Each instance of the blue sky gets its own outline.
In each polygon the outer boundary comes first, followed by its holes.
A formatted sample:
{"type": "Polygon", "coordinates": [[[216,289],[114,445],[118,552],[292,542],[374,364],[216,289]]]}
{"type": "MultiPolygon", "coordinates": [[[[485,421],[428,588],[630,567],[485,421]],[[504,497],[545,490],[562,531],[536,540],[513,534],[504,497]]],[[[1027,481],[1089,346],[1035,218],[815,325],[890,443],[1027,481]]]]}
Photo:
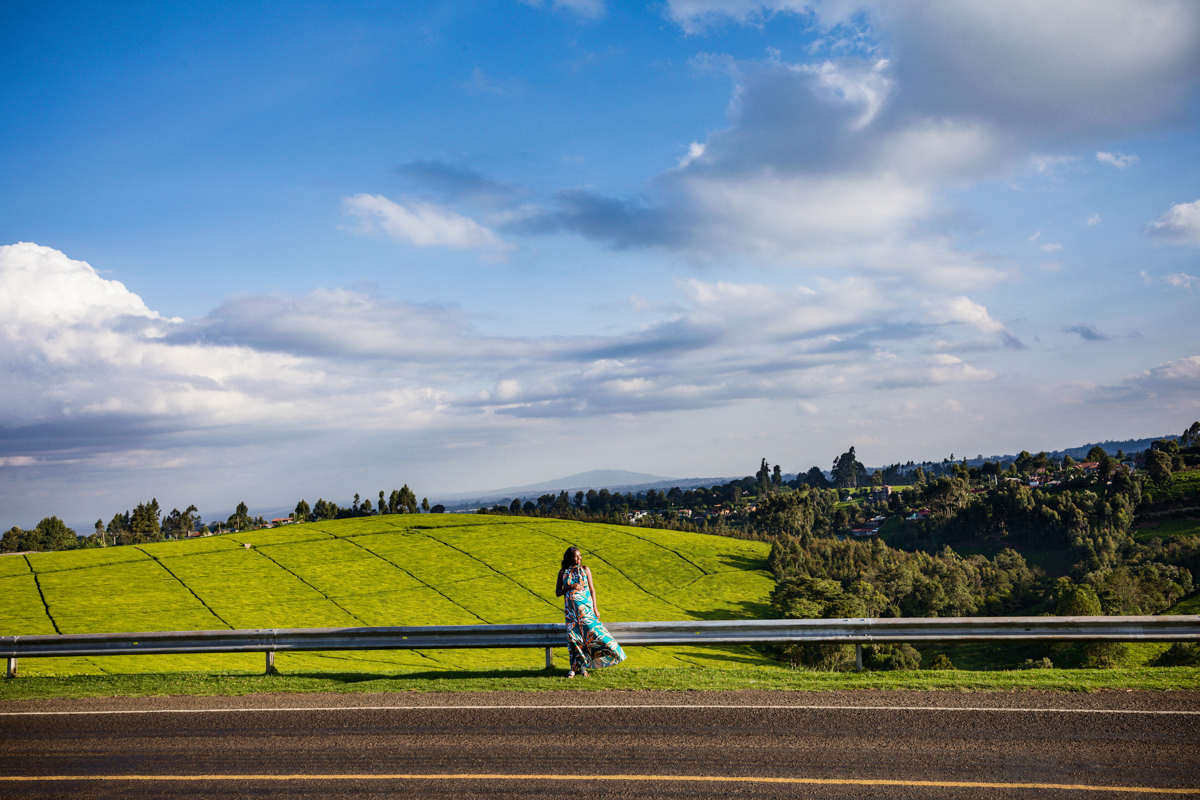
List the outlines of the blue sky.
{"type": "Polygon", "coordinates": [[[242,499],[265,508],[411,485],[420,496],[522,484],[591,469],[616,468],[678,477],[751,473],[762,456],[789,472],[828,464],[851,443],[867,463],[1021,451],[1179,431],[1200,416],[1200,8],[1190,2],[825,2],[726,0],[508,2],[393,4],[43,4],[0,11],[0,290],[5,388],[0,397],[0,524],[31,526],[45,514],[91,521],[155,496],[165,505],[225,511],[242,499]]]}

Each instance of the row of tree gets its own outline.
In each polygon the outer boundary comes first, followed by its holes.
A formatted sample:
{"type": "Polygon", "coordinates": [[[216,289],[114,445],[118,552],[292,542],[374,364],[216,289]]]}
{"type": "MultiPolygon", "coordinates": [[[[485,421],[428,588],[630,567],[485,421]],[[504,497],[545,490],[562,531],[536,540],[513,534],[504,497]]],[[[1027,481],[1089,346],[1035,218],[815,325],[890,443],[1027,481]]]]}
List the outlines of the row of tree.
{"type": "MultiPolygon", "coordinates": [[[[55,516],[43,519],[34,529],[24,530],[15,526],[0,536],[0,553],[35,551],[41,552],[80,548],[133,545],[183,538],[205,527],[196,506],[190,504],[183,512],[175,508],[165,515],[156,498],[123,512],[116,513],[108,523],[97,520],[92,534],[82,538],[55,516]]],[[[351,506],[343,508],[332,502],[319,499],[312,508],[302,499],[290,516],[294,522],[338,519],[379,514],[442,513],[446,509],[440,505],[431,507],[427,498],[418,503],[414,492],[406,484],[400,489],[394,490],[387,496],[380,490],[378,506],[355,495],[351,506]]],[[[244,500],[225,521],[211,523],[207,528],[213,532],[230,532],[264,527],[269,523],[261,516],[253,516],[244,500]]]]}

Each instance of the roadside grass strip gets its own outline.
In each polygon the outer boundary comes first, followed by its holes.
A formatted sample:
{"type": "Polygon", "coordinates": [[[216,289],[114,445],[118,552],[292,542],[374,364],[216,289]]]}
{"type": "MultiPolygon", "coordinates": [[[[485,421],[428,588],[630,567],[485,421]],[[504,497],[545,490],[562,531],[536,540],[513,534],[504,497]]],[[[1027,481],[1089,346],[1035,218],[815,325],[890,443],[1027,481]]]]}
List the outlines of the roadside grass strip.
{"type": "Polygon", "coordinates": [[[1196,692],[1200,682],[1200,668],[1185,667],[1128,669],[1028,670],[974,672],[958,670],[845,673],[796,670],[778,666],[747,668],[730,665],[722,667],[625,667],[597,671],[587,680],[566,680],[564,666],[548,671],[539,668],[446,668],[426,659],[423,665],[405,666],[381,662],[316,657],[312,653],[280,653],[281,675],[262,675],[260,655],[255,653],[245,671],[196,669],[187,671],[165,669],[157,672],[128,670],[126,674],[83,674],[31,675],[0,682],[0,700],[126,696],[237,696],[262,693],[330,693],[363,694],[417,692],[599,692],[615,690],[692,693],[698,691],[795,691],[814,692],[856,690],[1009,692],[1018,691],[1080,692],[1139,690],[1196,692]]]}

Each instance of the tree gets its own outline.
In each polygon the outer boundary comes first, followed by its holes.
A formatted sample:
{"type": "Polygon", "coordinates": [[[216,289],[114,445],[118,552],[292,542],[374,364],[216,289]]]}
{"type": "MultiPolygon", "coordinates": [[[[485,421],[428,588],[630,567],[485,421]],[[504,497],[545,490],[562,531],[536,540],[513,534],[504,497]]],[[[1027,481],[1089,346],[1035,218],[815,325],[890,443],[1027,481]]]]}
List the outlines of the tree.
{"type": "Polygon", "coordinates": [[[818,467],[814,465],[804,474],[803,481],[809,486],[816,489],[826,489],[831,488],[830,483],[825,477],[823,471],[818,467]]]}
{"type": "Polygon", "coordinates": [[[297,504],[291,516],[295,522],[304,522],[309,520],[312,512],[309,505],[306,500],[301,499],[297,504]]]}
{"type": "Polygon", "coordinates": [[[163,520],[162,527],[164,534],[170,534],[177,537],[181,535],[185,538],[195,527],[199,520],[196,505],[190,505],[183,513],[174,508],[163,520]]]}
{"type": "Polygon", "coordinates": [[[161,516],[160,506],[155,498],[148,503],[140,503],[133,511],[129,518],[127,529],[127,539],[134,544],[159,541],[163,539],[160,520],[161,516]]]}
{"type": "Polygon", "coordinates": [[[859,473],[865,473],[865,468],[856,458],[855,449],[852,445],[848,451],[835,459],[833,463],[832,471],[834,478],[833,484],[837,488],[855,488],[859,485],[859,473]]]}
{"type": "Polygon", "coordinates": [[[1034,458],[1027,450],[1022,450],[1014,462],[1014,466],[1018,473],[1029,473],[1033,467],[1034,458]]]}
{"type": "Polygon", "coordinates": [[[430,505],[427,497],[422,499],[421,506],[422,511],[429,514],[430,509],[430,505]]]}
{"type": "Polygon", "coordinates": [[[5,553],[21,552],[23,544],[24,532],[20,527],[14,526],[4,533],[2,538],[0,538],[0,552],[5,553]]]}
{"type": "Polygon", "coordinates": [[[1098,445],[1094,445],[1089,450],[1085,458],[1086,462],[1099,462],[1108,455],[1106,450],[1102,447],[1098,445]]]}
{"type": "Polygon", "coordinates": [[[445,513],[445,506],[441,504],[436,504],[430,509],[430,513],[436,514],[440,514],[445,513]]]}
{"type": "Polygon", "coordinates": [[[418,504],[414,493],[405,483],[398,493],[398,513],[418,513],[418,504]]]}
{"type": "Polygon", "coordinates": [[[93,537],[97,540],[101,547],[107,546],[106,545],[104,524],[102,519],[98,519],[95,524],[93,537]]]}
{"type": "Polygon", "coordinates": [[[759,470],[756,473],[756,478],[758,485],[758,492],[759,496],[768,494],[772,489],[770,468],[765,458],[762,458],[759,470]]]}
{"type": "Polygon", "coordinates": [[[50,551],[71,549],[77,546],[77,537],[75,531],[69,528],[56,516],[51,516],[40,521],[34,530],[26,533],[27,546],[32,545],[29,549],[36,549],[42,551],[50,551]]]}
{"type": "Polygon", "coordinates": [[[871,487],[881,487],[883,484],[883,473],[877,469],[872,473],[871,478],[871,487]]]}
{"type": "Polygon", "coordinates": [[[514,498],[510,504],[509,509],[510,513],[515,515],[521,513],[521,502],[520,498],[514,498]]]}
{"type": "Polygon", "coordinates": [[[231,528],[235,530],[246,530],[250,525],[250,518],[248,506],[243,501],[238,504],[233,515],[230,516],[227,521],[231,528]]]}
{"type": "Polygon", "coordinates": [[[788,494],[775,493],[759,500],[752,519],[759,524],[761,530],[772,535],[784,534],[806,540],[810,538],[814,519],[814,507],[809,492],[793,492],[788,494]]]}
{"type": "Polygon", "coordinates": [[[313,508],[312,516],[314,520],[319,521],[332,520],[337,518],[340,510],[337,505],[319,498],[313,508]]]}
{"type": "Polygon", "coordinates": [[[1191,447],[1200,445],[1200,421],[1195,421],[1189,428],[1185,430],[1179,440],[1182,447],[1191,447]]]}
{"type": "Polygon", "coordinates": [[[1094,590],[1091,586],[1084,584],[1073,584],[1069,578],[1064,577],[1057,580],[1054,594],[1056,602],[1055,611],[1056,616],[1099,616],[1103,614],[1101,604],[1094,590]]]}
{"type": "Polygon", "coordinates": [[[1165,487],[1171,483],[1173,475],[1171,455],[1161,450],[1151,450],[1146,455],[1146,468],[1152,483],[1161,488],[1165,487]]]}
{"type": "Polygon", "coordinates": [[[1066,471],[1070,470],[1074,468],[1076,464],[1075,460],[1069,455],[1064,455],[1061,464],[1062,469],[1066,471]]]}
{"type": "Polygon", "coordinates": [[[777,489],[781,487],[783,482],[781,468],[778,464],[774,466],[772,474],[772,484],[777,489]]]}

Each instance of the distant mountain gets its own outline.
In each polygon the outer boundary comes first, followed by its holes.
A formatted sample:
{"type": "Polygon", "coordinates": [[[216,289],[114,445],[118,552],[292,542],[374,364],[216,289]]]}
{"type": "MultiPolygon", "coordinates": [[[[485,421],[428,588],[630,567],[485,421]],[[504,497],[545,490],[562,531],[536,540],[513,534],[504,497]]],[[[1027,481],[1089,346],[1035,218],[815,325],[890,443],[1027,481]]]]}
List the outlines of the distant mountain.
{"type": "Polygon", "coordinates": [[[540,495],[565,491],[569,493],[605,488],[625,492],[652,489],[667,489],[678,486],[683,489],[718,484],[728,482],[731,478],[719,477],[678,479],[620,470],[593,470],[538,483],[486,491],[480,491],[438,496],[436,502],[446,505],[448,509],[475,508],[517,498],[524,500],[536,500],[540,495]]]}

